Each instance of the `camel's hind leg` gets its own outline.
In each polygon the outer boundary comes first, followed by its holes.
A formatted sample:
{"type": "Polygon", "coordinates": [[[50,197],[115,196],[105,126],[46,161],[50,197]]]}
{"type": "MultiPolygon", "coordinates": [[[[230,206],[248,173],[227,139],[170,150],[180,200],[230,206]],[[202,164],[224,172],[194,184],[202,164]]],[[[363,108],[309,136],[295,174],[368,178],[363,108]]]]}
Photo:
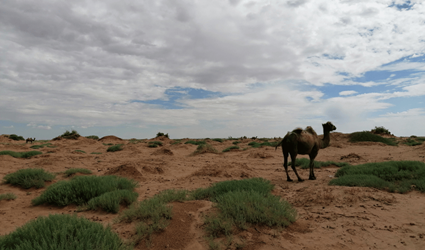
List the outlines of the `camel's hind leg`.
{"type": "Polygon", "coordinates": [[[295,165],[295,161],[296,161],[297,154],[293,153],[295,154],[290,154],[291,156],[291,167],[295,173],[297,177],[299,182],[305,181],[298,175],[295,165]]]}
{"type": "Polygon", "coordinates": [[[309,155],[310,159],[309,170],[310,168],[309,180],[316,180],[316,178],[314,172],[314,160],[317,155],[317,151],[316,153],[313,153],[309,155]]]}
{"type": "Polygon", "coordinates": [[[289,177],[288,170],[288,154],[287,152],[283,152],[284,158],[284,163],[283,163],[286,173],[287,176],[287,180],[288,182],[292,182],[293,180],[289,177]]]}

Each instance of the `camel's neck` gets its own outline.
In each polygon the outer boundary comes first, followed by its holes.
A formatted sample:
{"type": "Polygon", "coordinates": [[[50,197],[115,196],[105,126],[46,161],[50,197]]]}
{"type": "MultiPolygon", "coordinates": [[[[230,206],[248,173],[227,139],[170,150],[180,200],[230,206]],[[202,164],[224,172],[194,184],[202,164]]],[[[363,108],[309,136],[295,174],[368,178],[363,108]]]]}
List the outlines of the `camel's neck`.
{"type": "Polygon", "coordinates": [[[322,140],[321,141],[321,145],[320,145],[322,149],[328,147],[330,142],[330,131],[326,131],[325,129],[324,134],[324,136],[322,140]]]}

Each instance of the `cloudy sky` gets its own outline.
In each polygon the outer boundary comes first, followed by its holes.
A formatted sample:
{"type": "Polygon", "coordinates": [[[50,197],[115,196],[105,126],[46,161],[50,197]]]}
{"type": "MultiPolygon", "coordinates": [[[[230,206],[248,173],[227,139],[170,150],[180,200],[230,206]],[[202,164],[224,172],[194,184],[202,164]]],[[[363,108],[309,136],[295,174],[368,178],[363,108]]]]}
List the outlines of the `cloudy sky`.
{"type": "Polygon", "coordinates": [[[376,126],[384,126],[397,136],[425,135],[425,2],[421,0],[261,0],[254,1],[234,0],[195,0],[47,1],[3,0],[0,6],[0,134],[14,134],[41,139],[50,139],[75,128],[81,135],[114,135],[124,138],[152,138],[159,132],[169,133],[171,138],[238,137],[242,136],[277,137],[296,127],[312,126],[318,133],[322,133],[322,123],[332,121],[339,132],[348,133],[372,129],[376,126]]]}

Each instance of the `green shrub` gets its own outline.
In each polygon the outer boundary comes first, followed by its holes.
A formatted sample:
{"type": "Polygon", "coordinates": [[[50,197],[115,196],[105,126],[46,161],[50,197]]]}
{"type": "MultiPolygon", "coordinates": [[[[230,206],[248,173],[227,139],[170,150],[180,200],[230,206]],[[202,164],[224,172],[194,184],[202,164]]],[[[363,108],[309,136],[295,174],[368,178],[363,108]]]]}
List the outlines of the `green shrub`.
{"type": "Polygon", "coordinates": [[[168,138],[169,138],[169,137],[168,133],[166,134],[159,132],[158,132],[156,136],[157,137],[164,136],[168,138]]]}
{"type": "Polygon", "coordinates": [[[0,194],[0,201],[3,200],[15,200],[17,198],[15,194],[11,193],[8,193],[4,194],[0,194]]]}
{"type": "Polygon", "coordinates": [[[225,217],[232,219],[232,223],[239,229],[247,229],[247,223],[259,225],[284,227],[295,221],[297,212],[288,202],[280,199],[281,198],[270,194],[265,195],[255,191],[254,189],[249,191],[238,191],[228,192],[216,198],[217,206],[216,206],[225,217]]]}
{"type": "Polygon", "coordinates": [[[196,145],[200,146],[198,145],[203,145],[207,144],[205,140],[197,141],[191,140],[186,141],[184,144],[191,144],[196,145]]]}
{"type": "Polygon", "coordinates": [[[227,152],[233,149],[239,149],[239,147],[237,146],[231,146],[227,148],[222,151],[223,152],[227,152]]]}
{"type": "Polygon", "coordinates": [[[72,130],[70,133],[67,129],[66,132],[59,136],[62,138],[69,139],[78,139],[80,136],[76,130],[72,130]]]}
{"type": "Polygon", "coordinates": [[[280,142],[268,142],[268,141],[261,143],[255,142],[257,141],[253,141],[249,143],[248,144],[248,145],[254,148],[258,148],[263,146],[267,146],[274,147],[280,142]]]}
{"type": "Polygon", "coordinates": [[[222,143],[223,141],[224,140],[219,138],[215,138],[211,140],[216,141],[222,143]]]}
{"type": "Polygon", "coordinates": [[[377,134],[386,134],[391,135],[391,132],[390,134],[389,130],[382,126],[380,127],[375,126],[375,128],[371,130],[372,133],[377,134]]]}
{"type": "Polygon", "coordinates": [[[140,221],[136,226],[136,234],[137,236],[136,241],[140,241],[144,240],[148,243],[152,234],[163,230],[167,227],[172,216],[172,207],[166,204],[173,201],[182,201],[186,200],[187,192],[186,190],[166,190],[149,199],[143,200],[137,204],[133,204],[130,208],[126,210],[118,217],[118,221],[124,221],[129,223],[135,220],[140,221]]]}
{"type": "Polygon", "coordinates": [[[226,181],[213,184],[210,188],[201,188],[191,192],[190,199],[209,199],[216,202],[217,211],[205,217],[205,228],[207,232],[207,236],[214,238],[224,235],[230,237],[236,228],[245,230],[250,225],[259,225],[283,227],[288,225],[296,220],[296,210],[292,208],[290,204],[276,196],[271,195],[271,191],[274,186],[270,181],[260,178],[255,178],[251,179],[226,181]]]}
{"type": "Polygon", "coordinates": [[[22,140],[26,140],[21,136],[19,136],[15,134],[11,134],[10,136],[9,134],[9,139],[16,140],[17,141],[22,140]]]}
{"type": "Polygon", "coordinates": [[[46,217],[40,217],[29,222],[8,235],[0,236],[0,249],[98,249],[119,250],[130,249],[109,227],[104,228],[102,224],[90,221],[84,217],[80,217],[63,214],[53,214],[46,217]]]}
{"type": "Polygon", "coordinates": [[[23,152],[5,151],[0,151],[0,155],[9,155],[16,158],[29,158],[36,155],[42,154],[42,152],[38,151],[31,151],[23,152]]]}
{"type": "Polygon", "coordinates": [[[236,141],[232,142],[234,145],[236,145],[240,143],[240,141],[236,141]]]}
{"type": "Polygon", "coordinates": [[[351,134],[350,133],[350,137],[349,141],[352,142],[359,142],[366,141],[377,142],[381,142],[387,144],[387,145],[396,146],[397,144],[395,141],[387,138],[384,138],[380,136],[367,131],[362,131],[364,132],[355,132],[351,134]]]}
{"type": "Polygon", "coordinates": [[[90,170],[82,168],[73,168],[69,169],[64,172],[65,176],[67,176],[68,177],[77,173],[88,174],[92,174],[92,172],[90,170]]]}
{"type": "Polygon", "coordinates": [[[46,146],[51,146],[51,143],[45,143],[47,144],[34,145],[29,148],[35,149],[39,149],[42,148],[46,146]]]}
{"type": "Polygon", "coordinates": [[[85,151],[81,150],[76,150],[73,152],[86,153],[85,151]]]}
{"type": "Polygon", "coordinates": [[[123,150],[122,145],[123,144],[118,144],[113,146],[112,146],[107,149],[107,152],[114,152],[118,151],[123,150]]]}
{"type": "Polygon", "coordinates": [[[274,186],[270,181],[262,178],[250,178],[252,179],[234,180],[226,181],[215,183],[211,187],[207,188],[200,188],[193,191],[190,196],[192,200],[193,199],[198,200],[203,199],[207,199],[215,201],[215,198],[219,196],[228,192],[241,191],[248,191],[253,190],[261,194],[265,195],[269,193],[273,190],[274,186]]]}
{"type": "Polygon", "coordinates": [[[86,136],[86,138],[95,140],[99,140],[99,137],[95,135],[89,135],[91,136],[86,136]]]}
{"type": "Polygon", "coordinates": [[[115,145],[112,143],[103,143],[103,145],[108,146],[115,145]]]}
{"type": "Polygon", "coordinates": [[[52,181],[55,177],[55,175],[51,173],[44,171],[44,169],[37,169],[30,168],[26,169],[22,169],[17,171],[13,173],[8,174],[3,178],[5,183],[10,184],[21,187],[27,189],[32,187],[41,188],[45,186],[45,182],[48,181],[52,181]]]}
{"type": "Polygon", "coordinates": [[[138,194],[139,193],[128,190],[116,190],[114,191],[105,193],[97,197],[91,199],[88,203],[88,208],[92,210],[96,210],[96,209],[100,208],[106,211],[107,212],[118,213],[120,207],[119,206],[120,204],[129,205],[135,201],[137,200],[138,194]]]}
{"type": "Polygon", "coordinates": [[[164,144],[160,141],[151,141],[149,142],[148,143],[148,147],[152,147],[155,148],[159,146],[161,146],[164,144]]]}
{"type": "Polygon", "coordinates": [[[90,154],[103,154],[100,152],[93,152],[90,154]]]}
{"type": "Polygon", "coordinates": [[[417,146],[422,144],[425,139],[421,140],[423,138],[413,137],[409,137],[411,138],[407,138],[403,143],[406,145],[411,146],[417,146]]]}
{"type": "Polygon", "coordinates": [[[195,151],[191,153],[191,157],[192,156],[205,153],[218,153],[218,152],[212,145],[208,144],[200,144],[195,151]]]}
{"type": "Polygon", "coordinates": [[[408,191],[413,187],[422,192],[425,192],[425,163],[417,161],[391,161],[387,162],[370,163],[354,166],[343,167],[336,172],[335,177],[340,177],[329,182],[332,185],[338,185],[345,186],[343,185],[358,186],[368,186],[383,189],[387,189],[393,192],[397,191],[401,193],[404,193],[408,191]],[[364,176],[370,176],[367,178],[364,176]]]}
{"type": "Polygon", "coordinates": [[[92,199],[108,192],[127,189],[128,190],[133,190],[136,186],[137,182],[133,180],[128,179],[111,175],[112,176],[77,176],[68,181],[60,181],[51,185],[38,197],[32,200],[32,204],[36,206],[46,203],[62,207],[70,204],[83,205],[90,201],[92,199]]]}

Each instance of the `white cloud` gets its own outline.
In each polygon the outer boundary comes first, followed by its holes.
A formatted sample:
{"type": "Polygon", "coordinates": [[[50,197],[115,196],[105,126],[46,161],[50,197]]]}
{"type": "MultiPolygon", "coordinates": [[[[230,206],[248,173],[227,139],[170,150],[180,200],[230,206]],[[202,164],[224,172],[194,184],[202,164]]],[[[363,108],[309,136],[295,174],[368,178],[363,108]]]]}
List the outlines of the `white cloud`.
{"type": "Polygon", "coordinates": [[[339,92],[339,95],[344,96],[353,95],[358,93],[358,92],[353,90],[349,90],[347,91],[343,91],[339,92]]]}
{"type": "Polygon", "coordinates": [[[0,118],[19,123],[28,123],[30,127],[48,129],[58,125],[83,127],[132,125],[143,127],[155,125],[172,126],[199,126],[205,121],[216,121],[223,126],[232,127],[278,126],[284,123],[287,127],[301,126],[305,123],[333,119],[340,122],[361,120],[374,112],[392,108],[385,100],[395,97],[424,96],[423,74],[425,67],[423,62],[412,62],[407,59],[402,62],[381,66],[405,57],[425,55],[425,35],[417,30],[424,30],[423,18],[425,3],[421,1],[412,1],[413,6],[408,12],[389,7],[394,1],[390,0],[358,1],[319,0],[263,1],[177,1],[159,0],[154,3],[147,1],[108,2],[104,1],[35,2],[29,1],[5,1],[0,8],[0,89],[0,118]],[[166,100],[165,90],[178,86],[184,88],[198,88],[226,93],[226,97],[180,101],[188,108],[177,110],[166,110],[159,106],[131,101],[166,100]],[[328,84],[374,86],[391,84],[395,89],[374,93],[360,94],[353,90],[339,91],[340,97],[327,99],[318,87],[328,84]],[[372,70],[387,71],[413,70],[419,73],[402,79],[395,77],[386,82],[369,80],[359,83],[351,79],[372,70]],[[260,87],[252,88],[258,82],[260,87]]]}

